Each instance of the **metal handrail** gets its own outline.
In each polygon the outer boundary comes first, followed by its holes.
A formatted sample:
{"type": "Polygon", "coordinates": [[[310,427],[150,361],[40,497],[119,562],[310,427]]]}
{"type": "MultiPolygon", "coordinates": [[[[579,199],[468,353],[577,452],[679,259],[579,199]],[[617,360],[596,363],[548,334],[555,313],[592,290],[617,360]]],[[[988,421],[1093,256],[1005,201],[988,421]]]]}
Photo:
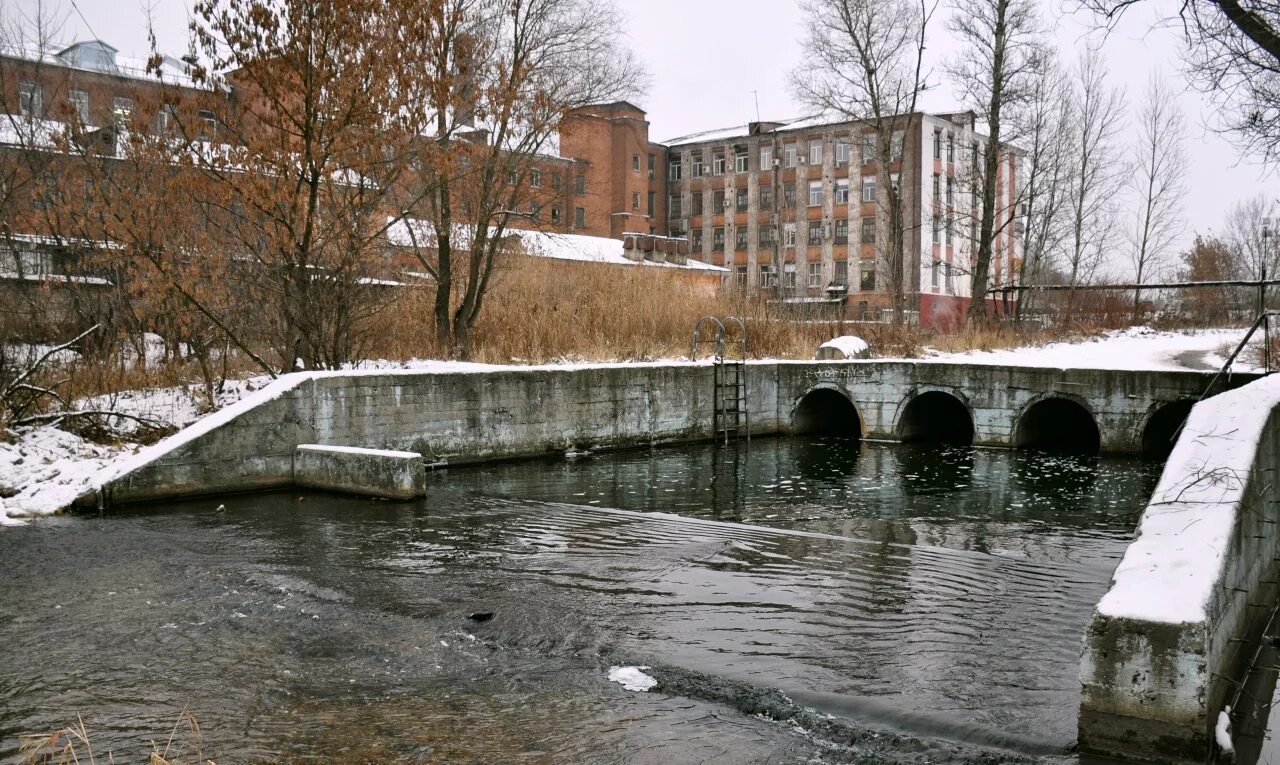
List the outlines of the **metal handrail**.
{"type": "MultiPolygon", "coordinates": [[[[692,343],[690,358],[695,362],[698,358],[698,347],[701,342],[715,342],[715,357],[718,361],[723,359],[724,351],[724,342],[726,331],[724,323],[718,318],[708,315],[698,319],[693,330],[692,343]],[[702,341],[699,336],[703,323],[708,321],[713,322],[716,327],[716,335],[714,340],[702,341]]],[[[745,336],[745,326],[743,330],[745,336]]]]}
{"type": "Polygon", "coordinates": [[[1203,400],[1225,373],[1230,380],[1230,369],[1238,356],[1244,349],[1253,335],[1261,325],[1265,327],[1264,335],[1263,354],[1264,374],[1271,374],[1270,363],[1270,318],[1275,317],[1280,318],[1280,311],[1274,310],[1267,310],[1260,313],[1241,341],[1212,379],[1197,401],[1203,400]]]}

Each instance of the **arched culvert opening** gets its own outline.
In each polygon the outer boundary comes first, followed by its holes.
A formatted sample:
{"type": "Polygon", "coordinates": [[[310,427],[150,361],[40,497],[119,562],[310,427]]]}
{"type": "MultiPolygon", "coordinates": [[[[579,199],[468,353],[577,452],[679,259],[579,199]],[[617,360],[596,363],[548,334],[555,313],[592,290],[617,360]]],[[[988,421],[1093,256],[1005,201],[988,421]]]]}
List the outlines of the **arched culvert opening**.
{"type": "Polygon", "coordinates": [[[966,405],[952,394],[940,391],[930,391],[918,395],[907,404],[900,418],[897,431],[898,438],[905,442],[939,443],[960,446],[967,446],[973,444],[974,428],[972,417],[966,405]]]}
{"type": "Polygon", "coordinates": [[[820,388],[811,391],[804,395],[797,404],[793,413],[792,432],[796,434],[816,434],[841,435],[861,437],[861,421],[855,406],[846,396],[839,392],[828,388],[820,388]]]}
{"type": "Polygon", "coordinates": [[[1162,459],[1168,456],[1171,451],[1182,426],[1196,402],[1189,400],[1183,400],[1164,405],[1151,414],[1144,429],[1142,439],[1142,447],[1144,455],[1162,459]]]}
{"type": "Polygon", "coordinates": [[[1015,447],[1081,453],[1097,453],[1100,448],[1100,433],[1097,425],[1089,411],[1079,403],[1065,398],[1047,398],[1034,404],[1023,413],[1017,424],[1014,442],[1015,447]]]}

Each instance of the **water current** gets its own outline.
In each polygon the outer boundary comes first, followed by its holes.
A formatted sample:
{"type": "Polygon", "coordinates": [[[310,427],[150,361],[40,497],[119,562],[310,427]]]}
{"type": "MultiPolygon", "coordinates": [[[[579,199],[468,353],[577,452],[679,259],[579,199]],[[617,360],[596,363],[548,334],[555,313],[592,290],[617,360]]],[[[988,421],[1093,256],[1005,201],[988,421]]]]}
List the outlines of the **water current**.
{"type": "Polygon", "coordinates": [[[219,761],[634,762],[1074,762],[1080,636],[1129,538],[1161,466],[1138,460],[799,438],[754,440],[748,450],[693,446],[449,469],[433,473],[428,499],[410,505],[298,492],[208,498],[95,517],[66,517],[0,530],[0,761],[16,761],[19,736],[84,720],[98,752],[115,750],[117,762],[140,761],[156,740],[161,748],[185,708],[201,725],[174,738],[219,761]],[[644,665],[660,685],[649,693],[630,691],[606,678],[610,667],[644,665]]]}

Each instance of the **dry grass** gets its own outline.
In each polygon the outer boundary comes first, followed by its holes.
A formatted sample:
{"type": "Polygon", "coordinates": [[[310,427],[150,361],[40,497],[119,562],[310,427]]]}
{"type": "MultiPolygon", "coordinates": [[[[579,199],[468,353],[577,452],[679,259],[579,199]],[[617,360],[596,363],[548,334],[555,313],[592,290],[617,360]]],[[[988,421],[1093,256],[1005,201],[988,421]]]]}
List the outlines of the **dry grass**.
{"type": "MultiPolygon", "coordinates": [[[[22,765],[95,765],[99,762],[115,763],[114,754],[109,751],[102,755],[94,751],[90,734],[83,720],[78,716],[75,724],[45,734],[28,734],[20,736],[20,753],[22,765]]],[[[201,729],[194,714],[184,709],[177,719],[163,745],[153,739],[147,758],[148,765],[186,765],[190,764],[217,765],[214,761],[205,757],[201,729]]]]}

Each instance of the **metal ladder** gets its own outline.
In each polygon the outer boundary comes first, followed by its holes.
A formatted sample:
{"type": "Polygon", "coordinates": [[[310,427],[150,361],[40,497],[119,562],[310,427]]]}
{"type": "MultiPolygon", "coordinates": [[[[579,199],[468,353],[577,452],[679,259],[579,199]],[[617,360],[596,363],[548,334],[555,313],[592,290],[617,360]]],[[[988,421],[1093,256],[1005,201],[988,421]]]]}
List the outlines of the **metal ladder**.
{"type": "Polygon", "coordinates": [[[744,323],[738,317],[729,317],[723,320],[712,316],[704,316],[695,323],[692,342],[691,359],[697,361],[700,345],[713,344],[714,350],[713,381],[713,438],[716,443],[728,444],[730,440],[744,438],[750,442],[750,423],[746,361],[748,350],[748,334],[744,323]],[[737,358],[726,358],[726,343],[728,336],[726,325],[737,327],[737,338],[728,342],[736,346],[737,358]],[[703,338],[702,333],[703,326],[708,323],[714,325],[715,333],[713,337],[703,338]]]}

